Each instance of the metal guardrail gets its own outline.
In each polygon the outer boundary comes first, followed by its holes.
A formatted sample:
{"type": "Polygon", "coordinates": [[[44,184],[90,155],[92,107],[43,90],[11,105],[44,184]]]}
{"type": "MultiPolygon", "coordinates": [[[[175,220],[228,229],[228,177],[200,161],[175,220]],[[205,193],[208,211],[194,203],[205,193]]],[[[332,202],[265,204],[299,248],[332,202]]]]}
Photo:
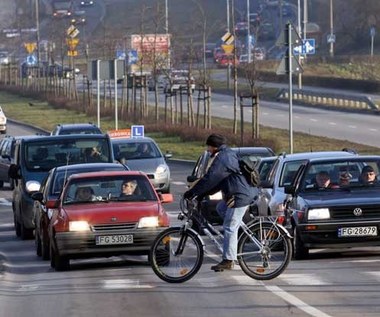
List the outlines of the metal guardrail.
{"type": "MultiPolygon", "coordinates": [[[[357,96],[341,94],[333,93],[320,93],[312,91],[293,89],[293,101],[298,102],[309,104],[314,104],[332,106],[340,108],[349,108],[357,110],[365,110],[378,111],[380,110],[378,105],[372,101],[371,97],[361,96],[357,96]]],[[[277,100],[285,99],[289,99],[289,91],[283,87],[276,96],[277,100]]]]}

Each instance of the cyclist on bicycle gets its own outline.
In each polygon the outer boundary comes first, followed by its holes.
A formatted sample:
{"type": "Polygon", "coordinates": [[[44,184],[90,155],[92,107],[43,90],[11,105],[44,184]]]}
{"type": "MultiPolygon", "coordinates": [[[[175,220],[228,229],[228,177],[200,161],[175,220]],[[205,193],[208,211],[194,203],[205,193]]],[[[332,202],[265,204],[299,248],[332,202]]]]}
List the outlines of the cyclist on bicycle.
{"type": "Polygon", "coordinates": [[[240,171],[237,154],[230,149],[226,144],[226,138],[219,134],[211,134],[206,141],[207,149],[211,154],[214,159],[207,172],[193,187],[184,193],[184,198],[189,199],[196,197],[200,201],[203,196],[222,191],[223,199],[217,206],[217,211],[223,219],[224,238],[223,245],[223,258],[221,262],[211,267],[212,270],[217,271],[229,270],[233,268],[235,259],[237,261],[237,252],[238,230],[246,210],[253,201],[255,196],[255,188],[250,186],[243,175],[239,174],[240,171]]]}

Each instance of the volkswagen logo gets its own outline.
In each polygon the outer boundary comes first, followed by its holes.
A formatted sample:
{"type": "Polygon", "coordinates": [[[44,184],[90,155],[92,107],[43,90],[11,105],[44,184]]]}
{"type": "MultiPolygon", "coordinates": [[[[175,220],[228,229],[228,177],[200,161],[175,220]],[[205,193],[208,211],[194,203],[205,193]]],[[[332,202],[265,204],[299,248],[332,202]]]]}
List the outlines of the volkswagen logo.
{"type": "Polygon", "coordinates": [[[112,217],[111,220],[112,222],[116,222],[117,220],[117,218],[116,217],[112,217]]]}
{"type": "Polygon", "coordinates": [[[353,214],[356,216],[361,216],[363,212],[361,208],[356,208],[353,210],[353,214]]]}

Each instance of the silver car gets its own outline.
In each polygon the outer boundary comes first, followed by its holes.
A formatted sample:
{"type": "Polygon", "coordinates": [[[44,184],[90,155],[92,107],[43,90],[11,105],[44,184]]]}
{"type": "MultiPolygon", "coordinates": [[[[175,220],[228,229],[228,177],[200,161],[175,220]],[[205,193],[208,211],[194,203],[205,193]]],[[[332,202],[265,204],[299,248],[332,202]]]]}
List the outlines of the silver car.
{"type": "Polygon", "coordinates": [[[141,138],[115,138],[111,139],[113,146],[114,154],[116,159],[123,162],[132,170],[138,170],[146,173],[156,190],[163,193],[170,193],[170,169],[165,161],[173,155],[167,154],[163,155],[159,147],[154,140],[148,137],[143,137],[141,138]]]}

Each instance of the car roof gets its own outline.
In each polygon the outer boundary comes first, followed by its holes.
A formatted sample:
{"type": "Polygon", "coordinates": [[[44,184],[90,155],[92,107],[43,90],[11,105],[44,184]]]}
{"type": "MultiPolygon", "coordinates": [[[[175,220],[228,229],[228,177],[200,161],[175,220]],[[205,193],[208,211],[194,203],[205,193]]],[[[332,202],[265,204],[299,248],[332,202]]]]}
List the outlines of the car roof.
{"type": "Polygon", "coordinates": [[[275,154],[271,148],[267,147],[233,147],[231,149],[239,154],[269,154],[265,156],[274,156],[274,154],[275,154]]]}
{"type": "Polygon", "coordinates": [[[278,157],[281,158],[286,161],[289,160],[307,159],[318,158],[340,156],[352,156],[356,155],[355,153],[347,151],[319,151],[317,152],[303,152],[299,153],[289,154],[284,153],[279,155],[278,157]]]}
{"type": "Polygon", "coordinates": [[[348,155],[342,155],[344,156],[324,157],[314,158],[310,158],[309,161],[313,163],[321,162],[321,163],[325,162],[334,161],[340,162],[338,161],[346,161],[348,160],[353,162],[355,161],[359,161],[368,160],[366,161],[375,160],[380,160],[380,155],[354,155],[350,157],[346,156],[348,155]]]}
{"type": "Polygon", "coordinates": [[[85,127],[89,127],[93,128],[94,127],[98,128],[95,124],[91,123],[69,123],[67,124],[59,124],[57,125],[61,127],[62,128],[70,128],[85,127]]]}
{"type": "Polygon", "coordinates": [[[90,172],[86,173],[74,174],[70,176],[70,180],[75,179],[98,177],[103,177],[122,176],[139,176],[143,175],[147,177],[145,173],[138,171],[98,171],[96,172],[90,172]]]}
{"type": "Polygon", "coordinates": [[[45,141],[55,140],[57,139],[62,140],[83,139],[103,139],[108,138],[108,135],[104,134],[71,134],[67,135],[37,135],[39,136],[34,135],[29,137],[29,136],[23,138],[21,139],[28,142],[39,141],[42,139],[45,141]]]}
{"type": "Polygon", "coordinates": [[[56,173],[57,172],[64,171],[86,170],[86,169],[90,170],[106,168],[116,168],[114,169],[120,168],[120,170],[126,170],[125,166],[119,163],[92,163],[90,164],[86,163],[82,163],[84,164],[77,164],[61,166],[55,168],[56,173]]]}

